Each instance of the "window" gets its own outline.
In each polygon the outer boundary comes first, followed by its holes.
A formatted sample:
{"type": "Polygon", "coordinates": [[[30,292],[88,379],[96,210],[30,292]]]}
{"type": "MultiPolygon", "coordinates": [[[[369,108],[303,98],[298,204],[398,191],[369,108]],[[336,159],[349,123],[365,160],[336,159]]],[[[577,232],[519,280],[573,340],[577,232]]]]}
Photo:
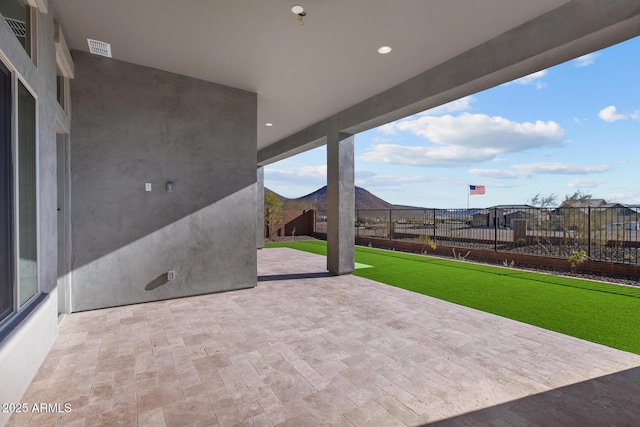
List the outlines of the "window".
{"type": "Polygon", "coordinates": [[[37,182],[37,173],[36,100],[24,84],[13,76],[6,66],[0,63],[0,139],[0,323],[22,309],[39,291],[38,269],[37,182]]]}
{"type": "Polygon", "coordinates": [[[67,78],[63,74],[59,66],[57,68],[56,84],[56,88],[57,100],[59,104],[66,113],[67,109],[67,78]]]}
{"type": "Polygon", "coordinates": [[[36,40],[32,32],[32,22],[36,15],[33,12],[31,7],[22,0],[2,0],[0,3],[0,12],[27,53],[33,58],[34,50],[31,42],[36,40]]]}
{"type": "Polygon", "coordinates": [[[17,187],[18,199],[17,231],[18,237],[18,263],[19,305],[21,306],[38,292],[37,243],[37,192],[36,151],[36,100],[20,81],[18,87],[18,141],[17,145],[18,163],[18,183],[17,187]]]}
{"type": "Polygon", "coordinates": [[[69,114],[70,95],[69,90],[69,79],[74,78],[74,67],[70,52],[62,30],[58,23],[54,23],[55,26],[54,39],[56,51],[56,64],[57,68],[56,85],[56,93],[58,102],[67,115],[69,114]]]}

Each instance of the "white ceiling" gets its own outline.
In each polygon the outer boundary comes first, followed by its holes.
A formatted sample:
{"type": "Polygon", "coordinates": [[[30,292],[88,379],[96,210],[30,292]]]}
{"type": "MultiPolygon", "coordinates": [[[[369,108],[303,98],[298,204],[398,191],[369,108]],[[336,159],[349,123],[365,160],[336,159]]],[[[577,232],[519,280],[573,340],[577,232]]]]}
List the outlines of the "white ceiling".
{"type": "Polygon", "coordinates": [[[567,2],[566,0],[178,0],[54,0],[55,18],[61,25],[71,48],[88,51],[87,37],[111,43],[114,58],[255,92],[258,96],[258,150],[412,77],[567,2]],[[301,26],[290,9],[298,1],[308,13],[301,26]],[[387,44],[394,49],[387,55],[377,54],[377,48],[387,44]],[[265,127],[266,122],[274,123],[274,127],[265,127]]]}

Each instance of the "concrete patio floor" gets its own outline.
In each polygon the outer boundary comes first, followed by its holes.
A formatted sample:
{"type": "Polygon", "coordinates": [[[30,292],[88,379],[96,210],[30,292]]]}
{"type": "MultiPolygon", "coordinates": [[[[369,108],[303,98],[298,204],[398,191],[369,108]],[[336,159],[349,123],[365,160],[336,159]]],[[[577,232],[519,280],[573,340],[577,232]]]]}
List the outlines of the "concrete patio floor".
{"type": "Polygon", "coordinates": [[[258,252],[260,282],[255,289],[70,314],[62,324],[57,342],[21,401],[29,403],[70,403],[70,412],[13,414],[10,426],[114,426],[188,426],[278,425],[285,426],[341,425],[347,426],[440,425],[619,425],[638,425],[640,418],[640,356],[634,355],[353,276],[330,277],[325,274],[326,258],[288,249],[263,249],[258,252]]]}

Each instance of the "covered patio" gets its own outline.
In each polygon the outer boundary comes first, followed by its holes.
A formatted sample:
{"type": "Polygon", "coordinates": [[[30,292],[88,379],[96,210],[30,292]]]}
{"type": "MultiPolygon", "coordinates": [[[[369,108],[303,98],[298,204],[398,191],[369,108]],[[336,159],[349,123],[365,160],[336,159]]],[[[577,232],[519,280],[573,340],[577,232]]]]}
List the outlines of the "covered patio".
{"type": "Polygon", "coordinates": [[[640,356],[631,354],[353,276],[329,276],[325,257],[286,249],[259,249],[257,288],[68,314],[53,347],[21,401],[32,405],[39,402],[61,403],[57,411],[14,414],[10,426],[72,425],[187,426],[279,425],[286,426],[335,425],[527,425],[634,425],[640,417],[640,356]]]}

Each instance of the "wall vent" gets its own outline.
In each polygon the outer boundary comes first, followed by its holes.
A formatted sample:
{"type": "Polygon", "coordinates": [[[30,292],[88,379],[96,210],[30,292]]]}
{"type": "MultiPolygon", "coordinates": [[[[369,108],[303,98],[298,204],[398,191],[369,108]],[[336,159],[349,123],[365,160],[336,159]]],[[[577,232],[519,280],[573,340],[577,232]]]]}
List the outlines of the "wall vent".
{"type": "Polygon", "coordinates": [[[26,36],[26,23],[23,21],[21,21],[9,18],[5,18],[5,20],[9,25],[11,29],[16,36],[16,37],[25,38],[26,36]]]}
{"type": "Polygon", "coordinates": [[[112,56],[111,49],[111,45],[107,43],[100,41],[91,39],[87,39],[90,53],[111,58],[112,56]]]}

